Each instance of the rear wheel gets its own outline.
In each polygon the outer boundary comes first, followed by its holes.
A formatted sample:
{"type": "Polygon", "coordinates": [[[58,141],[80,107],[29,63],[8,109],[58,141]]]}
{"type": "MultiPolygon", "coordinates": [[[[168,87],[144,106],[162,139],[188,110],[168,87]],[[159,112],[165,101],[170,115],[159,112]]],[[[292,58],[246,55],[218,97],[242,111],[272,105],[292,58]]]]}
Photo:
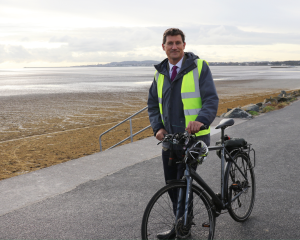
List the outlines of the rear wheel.
{"type": "Polygon", "coordinates": [[[177,236],[181,238],[188,237],[188,239],[213,239],[215,227],[215,217],[212,208],[212,203],[204,192],[193,184],[191,194],[192,200],[189,206],[189,212],[187,222],[187,226],[184,226],[184,216],[180,218],[176,221],[175,213],[177,204],[173,204],[170,198],[173,192],[177,196],[181,189],[184,194],[186,191],[186,187],[185,183],[174,183],[164,187],[155,194],[147,205],[142,222],[142,239],[157,239],[157,234],[168,231],[174,228],[177,236]]]}
{"type": "Polygon", "coordinates": [[[255,196],[255,177],[252,165],[250,160],[246,154],[242,153],[237,153],[234,158],[234,160],[237,166],[232,162],[231,164],[228,176],[228,201],[230,201],[229,209],[229,213],[234,220],[240,222],[246,221],[250,215],[254,206],[255,196]],[[241,171],[240,173],[239,168],[241,171]]]}

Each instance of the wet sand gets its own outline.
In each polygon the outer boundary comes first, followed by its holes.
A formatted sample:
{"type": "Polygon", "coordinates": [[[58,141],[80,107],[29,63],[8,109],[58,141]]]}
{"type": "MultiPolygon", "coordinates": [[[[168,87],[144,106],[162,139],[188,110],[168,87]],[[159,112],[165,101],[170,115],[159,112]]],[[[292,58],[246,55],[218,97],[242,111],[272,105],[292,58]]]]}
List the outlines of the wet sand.
{"type": "MultiPolygon", "coordinates": [[[[0,105],[1,109],[0,116],[0,180],[60,163],[94,153],[99,151],[99,135],[108,129],[146,106],[148,91],[148,87],[137,91],[109,93],[105,92],[97,93],[78,93],[0,97],[0,105]]],[[[220,100],[218,115],[220,115],[229,108],[260,102],[271,96],[277,96],[281,90],[288,90],[299,89],[293,84],[286,84],[284,89],[279,86],[270,84],[272,81],[245,80],[241,81],[215,81],[220,100]]],[[[107,148],[126,138],[130,133],[128,121],[103,137],[103,149],[107,148]]],[[[133,119],[133,129],[134,133],[149,125],[147,110],[133,119]]],[[[152,130],[148,129],[133,139],[138,140],[153,135],[152,130]]]]}

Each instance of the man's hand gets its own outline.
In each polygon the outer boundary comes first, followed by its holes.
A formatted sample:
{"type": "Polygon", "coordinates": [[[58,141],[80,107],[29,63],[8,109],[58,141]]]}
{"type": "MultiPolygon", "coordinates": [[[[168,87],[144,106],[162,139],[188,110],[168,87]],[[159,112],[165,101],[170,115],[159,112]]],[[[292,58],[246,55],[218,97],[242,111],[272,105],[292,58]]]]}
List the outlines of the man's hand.
{"type": "Polygon", "coordinates": [[[202,125],[204,125],[203,123],[196,121],[190,121],[188,124],[187,128],[184,130],[186,130],[191,134],[193,134],[199,132],[202,125]]]}
{"type": "Polygon", "coordinates": [[[161,129],[157,131],[156,135],[156,139],[160,141],[163,140],[165,134],[166,136],[167,132],[164,128],[161,128],[161,129]]]}

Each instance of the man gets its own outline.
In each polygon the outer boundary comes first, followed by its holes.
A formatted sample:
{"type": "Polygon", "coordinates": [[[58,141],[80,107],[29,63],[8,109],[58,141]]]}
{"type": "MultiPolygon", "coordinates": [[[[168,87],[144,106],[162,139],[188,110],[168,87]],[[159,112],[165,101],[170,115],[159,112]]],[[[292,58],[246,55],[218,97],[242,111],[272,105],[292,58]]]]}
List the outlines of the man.
{"type": "MultiPolygon", "coordinates": [[[[218,107],[218,97],[208,64],[197,56],[190,52],[183,52],[186,46],[184,33],[180,30],[175,28],[171,28],[166,30],[163,36],[162,48],[166,52],[167,58],[159,64],[155,66],[156,70],[153,82],[149,90],[148,105],[148,111],[150,122],[157,140],[162,140],[165,134],[188,131],[189,133],[196,134],[198,140],[203,140],[208,147],[210,144],[210,129],[198,131],[202,125],[210,126],[216,115],[218,107]]],[[[172,166],[168,165],[170,153],[170,147],[168,143],[163,143],[162,157],[164,170],[165,181],[182,178],[184,173],[183,164],[172,166]]],[[[173,229],[165,233],[157,234],[158,239],[167,239],[175,237],[175,231],[173,229]]],[[[169,193],[171,199],[173,203],[174,209],[176,206],[176,197],[169,193]]]]}

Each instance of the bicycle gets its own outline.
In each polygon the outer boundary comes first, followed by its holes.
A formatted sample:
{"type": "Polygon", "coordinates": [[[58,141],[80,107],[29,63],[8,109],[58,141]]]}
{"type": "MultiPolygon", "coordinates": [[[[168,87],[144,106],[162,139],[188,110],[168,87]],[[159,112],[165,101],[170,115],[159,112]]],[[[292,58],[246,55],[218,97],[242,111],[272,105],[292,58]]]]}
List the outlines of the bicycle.
{"type": "Polygon", "coordinates": [[[222,210],[228,210],[229,214],[235,221],[242,222],[248,219],[254,206],[255,196],[255,178],[254,174],[255,160],[255,152],[250,144],[239,144],[228,150],[226,144],[229,141],[224,133],[226,128],[235,124],[233,119],[223,119],[215,129],[221,129],[221,140],[220,145],[208,147],[201,141],[195,141],[195,136],[191,135],[187,132],[171,134],[166,135],[162,141],[182,145],[185,154],[183,158],[175,163],[185,163],[185,170],[184,177],[180,180],[171,180],[162,188],[154,194],[147,206],[143,216],[141,233],[143,239],[156,239],[158,233],[173,229],[176,233],[177,238],[202,239],[213,239],[214,235],[216,219],[221,213],[222,210]],[[221,192],[217,195],[194,170],[194,166],[201,164],[206,159],[208,152],[214,150],[219,151],[219,156],[221,160],[221,192]],[[250,156],[253,150],[254,159],[252,164],[250,156]],[[193,179],[199,185],[193,184],[193,179]],[[173,195],[173,202],[171,199],[173,195]]]}

